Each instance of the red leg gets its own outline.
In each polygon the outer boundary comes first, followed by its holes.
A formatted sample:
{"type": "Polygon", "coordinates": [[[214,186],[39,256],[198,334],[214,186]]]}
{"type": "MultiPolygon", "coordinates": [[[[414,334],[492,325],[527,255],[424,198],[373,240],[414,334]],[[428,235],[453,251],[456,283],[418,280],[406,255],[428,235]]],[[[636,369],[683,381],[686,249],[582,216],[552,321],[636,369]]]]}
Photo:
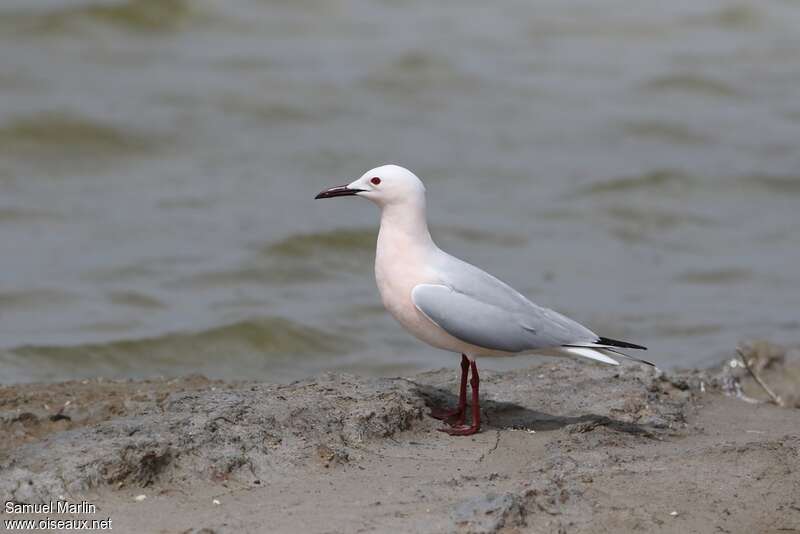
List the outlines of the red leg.
{"type": "Polygon", "coordinates": [[[462,353],[461,367],[462,368],[459,399],[458,405],[455,409],[443,410],[432,409],[430,415],[434,418],[444,420],[456,417],[458,418],[456,422],[457,425],[463,425],[465,420],[467,387],[468,372],[470,365],[468,358],[462,353]]]}
{"type": "Polygon", "coordinates": [[[471,435],[479,432],[481,424],[480,417],[479,392],[479,377],[476,362],[471,360],[470,364],[472,372],[470,383],[472,387],[472,424],[468,426],[462,424],[449,428],[438,429],[449,434],[461,436],[471,435]]]}

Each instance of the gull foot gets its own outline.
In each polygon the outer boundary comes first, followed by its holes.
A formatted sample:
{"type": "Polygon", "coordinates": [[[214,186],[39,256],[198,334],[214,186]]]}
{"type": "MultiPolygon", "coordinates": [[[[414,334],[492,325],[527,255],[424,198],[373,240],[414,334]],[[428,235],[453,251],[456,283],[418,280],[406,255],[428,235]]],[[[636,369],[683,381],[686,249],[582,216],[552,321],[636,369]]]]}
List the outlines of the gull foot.
{"type": "Polygon", "coordinates": [[[460,425],[450,428],[440,428],[436,430],[446,433],[453,436],[466,436],[475,434],[480,431],[480,426],[472,425],[460,425]]]}

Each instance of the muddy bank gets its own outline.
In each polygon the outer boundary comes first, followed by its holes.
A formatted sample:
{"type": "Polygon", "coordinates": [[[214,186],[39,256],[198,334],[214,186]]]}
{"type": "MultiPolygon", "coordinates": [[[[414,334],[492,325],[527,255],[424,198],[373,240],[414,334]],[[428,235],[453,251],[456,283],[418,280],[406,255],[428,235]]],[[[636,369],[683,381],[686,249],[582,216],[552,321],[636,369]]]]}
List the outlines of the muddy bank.
{"type": "MultiPolygon", "coordinates": [[[[93,381],[0,387],[0,493],[4,500],[31,503],[63,498],[73,501],[88,499],[115,520],[115,531],[179,532],[205,528],[218,532],[264,531],[291,532],[415,531],[422,532],[567,532],[612,531],[783,532],[800,529],[800,410],[751,401],[766,397],[745,368],[732,358],[717,369],[666,374],[635,366],[614,368],[550,359],[522,371],[482,374],[484,432],[471,438],[455,438],[436,431],[440,423],[427,416],[428,408],[455,402],[456,370],[444,370],[406,378],[380,379],[331,374],[285,385],[214,382],[201,377],[133,382],[93,381]]],[[[785,406],[796,406],[800,353],[755,345],[748,352],[752,369],[774,388],[785,406]]]]}

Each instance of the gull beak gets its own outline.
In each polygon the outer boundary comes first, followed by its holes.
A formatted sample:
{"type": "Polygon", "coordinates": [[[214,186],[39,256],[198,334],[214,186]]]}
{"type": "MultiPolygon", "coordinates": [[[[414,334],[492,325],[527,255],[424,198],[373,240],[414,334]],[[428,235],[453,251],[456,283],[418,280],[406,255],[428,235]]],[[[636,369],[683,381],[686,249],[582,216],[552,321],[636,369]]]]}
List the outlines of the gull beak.
{"type": "Polygon", "coordinates": [[[342,196],[352,196],[365,190],[360,189],[350,188],[346,185],[336,186],[323,191],[316,195],[315,199],[320,199],[337,197],[342,196]]]}

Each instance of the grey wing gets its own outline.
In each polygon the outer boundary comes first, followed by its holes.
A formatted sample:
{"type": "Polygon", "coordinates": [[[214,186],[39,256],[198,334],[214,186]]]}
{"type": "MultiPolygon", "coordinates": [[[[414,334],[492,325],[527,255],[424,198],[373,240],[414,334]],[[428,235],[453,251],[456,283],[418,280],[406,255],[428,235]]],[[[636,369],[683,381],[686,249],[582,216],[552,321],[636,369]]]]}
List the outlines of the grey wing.
{"type": "Polygon", "coordinates": [[[497,278],[466,262],[441,251],[436,260],[436,271],[443,285],[447,286],[482,303],[489,304],[520,317],[526,328],[536,332],[535,346],[530,349],[546,348],[574,342],[593,342],[598,339],[598,335],[575,321],[555,311],[536,305],[514,289],[497,278]]]}
{"type": "Polygon", "coordinates": [[[559,346],[569,342],[596,340],[597,336],[577,323],[550,310],[536,306],[528,301],[525,307],[509,307],[488,302],[445,285],[435,284],[419,284],[412,291],[412,299],[416,307],[431,320],[455,338],[483,348],[514,353],[559,346]]]}

